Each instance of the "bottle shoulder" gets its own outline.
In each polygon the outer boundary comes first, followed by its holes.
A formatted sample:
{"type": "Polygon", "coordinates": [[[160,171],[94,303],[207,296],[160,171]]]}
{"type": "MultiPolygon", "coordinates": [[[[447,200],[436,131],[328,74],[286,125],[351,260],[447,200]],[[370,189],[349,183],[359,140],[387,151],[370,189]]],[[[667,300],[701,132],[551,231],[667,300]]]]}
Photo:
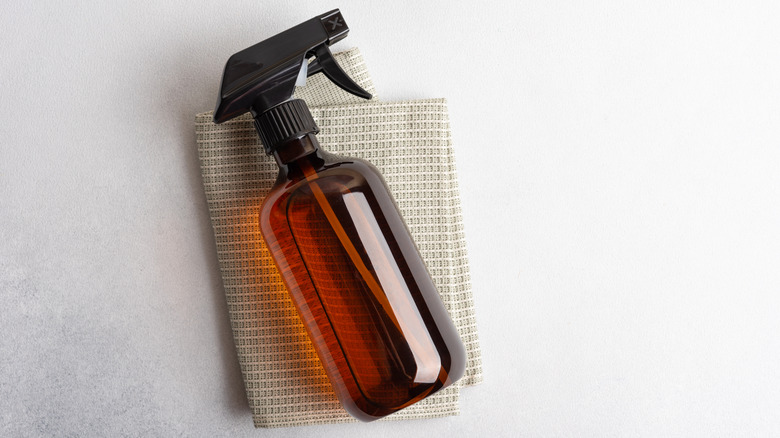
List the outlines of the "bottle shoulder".
{"type": "Polygon", "coordinates": [[[300,172],[291,171],[287,169],[282,169],[274,185],[266,196],[261,207],[261,215],[265,219],[269,218],[271,210],[285,210],[289,200],[295,197],[297,193],[310,191],[309,183],[317,180],[319,189],[326,193],[342,193],[350,191],[368,191],[378,194],[384,192],[388,192],[387,185],[379,170],[372,164],[364,159],[327,154],[319,167],[312,168],[313,173],[306,177],[300,172]]]}
{"type": "Polygon", "coordinates": [[[332,159],[327,161],[321,167],[314,169],[313,175],[306,177],[302,175],[280,175],[271,191],[293,192],[308,181],[333,179],[335,177],[342,179],[364,180],[369,183],[373,183],[378,177],[381,181],[382,176],[378,169],[369,162],[363,159],[347,157],[332,156],[332,159]]]}
{"type": "Polygon", "coordinates": [[[318,173],[323,172],[330,174],[335,174],[346,173],[351,174],[355,172],[359,173],[374,174],[380,175],[379,171],[370,161],[360,158],[343,156],[332,154],[327,154],[327,158],[325,161],[325,166],[318,170],[318,173]]]}

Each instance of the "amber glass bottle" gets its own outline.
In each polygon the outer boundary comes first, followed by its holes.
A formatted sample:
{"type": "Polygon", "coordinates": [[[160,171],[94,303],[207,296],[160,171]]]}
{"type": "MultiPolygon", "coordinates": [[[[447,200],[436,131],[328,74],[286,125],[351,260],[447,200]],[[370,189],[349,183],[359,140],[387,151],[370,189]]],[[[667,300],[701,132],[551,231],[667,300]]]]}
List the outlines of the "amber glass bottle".
{"type": "Polygon", "coordinates": [[[463,375],[465,368],[465,350],[380,173],[370,164],[362,160],[335,156],[321,150],[315,136],[308,134],[277,146],[273,153],[280,167],[278,179],[263,203],[259,220],[263,235],[341,403],[351,415],[364,421],[375,420],[406,407],[451,384],[463,375]]]}

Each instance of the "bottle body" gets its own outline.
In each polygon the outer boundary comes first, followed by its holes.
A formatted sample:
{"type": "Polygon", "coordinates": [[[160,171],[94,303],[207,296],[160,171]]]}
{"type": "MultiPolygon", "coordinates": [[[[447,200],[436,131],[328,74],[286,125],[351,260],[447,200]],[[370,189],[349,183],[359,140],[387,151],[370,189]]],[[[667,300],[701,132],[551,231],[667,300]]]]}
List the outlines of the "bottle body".
{"type": "Polygon", "coordinates": [[[465,371],[465,349],[381,176],[373,166],[362,160],[338,157],[317,150],[305,156],[281,165],[280,177],[261,207],[260,224],[263,235],[341,403],[352,416],[364,421],[381,418],[416,402],[459,379],[465,371]]]}

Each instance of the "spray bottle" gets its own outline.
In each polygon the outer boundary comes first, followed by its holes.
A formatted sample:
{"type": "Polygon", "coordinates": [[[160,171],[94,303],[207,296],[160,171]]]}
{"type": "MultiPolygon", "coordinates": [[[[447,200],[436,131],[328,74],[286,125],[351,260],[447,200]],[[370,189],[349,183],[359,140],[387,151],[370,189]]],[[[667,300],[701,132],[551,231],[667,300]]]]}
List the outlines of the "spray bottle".
{"type": "Polygon", "coordinates": [[[259,219],[262,234],[342,406],[356,419],[371,421],[396,412],[457,381],[465,372],[465,349],[380,172],[365,160],[333,155],[323,150],[317,139],[318,128],[304,100],[291,98],[296,84],[319,71],[345,91],[369,100],[370,96],[340,68],[328,46],[346,37],[349,29],[338,8],[307,21],[231,56],[226,65],[213,121],[221,123],[250,111],[266,153],[273,156],[280,168],[276,183],[262,204],[259,219]]]}

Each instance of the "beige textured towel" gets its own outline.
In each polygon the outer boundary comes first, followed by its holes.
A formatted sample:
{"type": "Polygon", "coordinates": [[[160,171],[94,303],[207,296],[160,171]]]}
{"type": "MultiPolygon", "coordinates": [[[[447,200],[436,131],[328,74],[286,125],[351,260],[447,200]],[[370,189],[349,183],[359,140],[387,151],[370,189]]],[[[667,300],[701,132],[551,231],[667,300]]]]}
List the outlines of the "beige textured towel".
{"type": "MultiPolygon", "coordinates": [[[[265,155],[250,117],[245,115],[221,125],[212,123],[212,112],[196,115],[197,140],[202,173],[237,352],[256,427],[278,427],[355,421],[340,406],[316,354],[261,237],[258,222],[258,211],[264,196],[272,186],[278,171],[273,159],[265,155]]],[[[446,103],[443,99],[383,103],[377,100],[365,101],[341,90],[319,74],[295,95],[306,100],[321,131],[318,137],[324,149],[332,153],[363,158],[372,162],[383,173],[465,345],[468,356],[466,375],[455,385],[393,415],[387,419],[431,418],[457,414],[459,390],[463,385],[473,385],[482,381],[481,360],[465,244],[446,103]]],[[[335,54],[345,71],[372,95],[375,91],[358,49],[335,54]]]]}

